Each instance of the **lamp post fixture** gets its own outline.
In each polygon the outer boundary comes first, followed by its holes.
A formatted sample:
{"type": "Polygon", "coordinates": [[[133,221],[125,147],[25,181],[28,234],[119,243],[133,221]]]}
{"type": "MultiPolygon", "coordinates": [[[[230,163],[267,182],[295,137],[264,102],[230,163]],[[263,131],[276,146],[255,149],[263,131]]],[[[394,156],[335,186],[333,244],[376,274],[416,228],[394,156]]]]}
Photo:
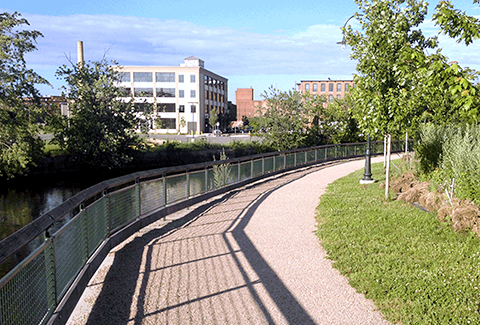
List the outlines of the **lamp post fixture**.
{"type": "MultiPolygon", "coordinates": [[[[370,135],[367,135],[367,140],[365,156],[365,171],[363,175],[363,178],[360,180],[360,184],[368,184],[373,183],[376,181],[372,178],[371,167],[371,144],[370,135]]],[[[350,20],[358,15],[359,16],[364,16],[361,14],[356,13],[350,17],[345,23],[342,29],[342,35],[343,33],[342,41],[338,42],[337,43],[337,44],[342,45],[342,49],[345,49],[346,45],[345,34],[345,29],[347,24],[350,20]]]]}
{"type": "Polygon", "coordinates": [[[375,182],[376,181],[372,178],[371,167],[371,146],[370,135],[367,135],[367,140],[365,156],[365,171],[363,175],[363,177],[360,181],[360,184],[370,184],[375,182]]]}

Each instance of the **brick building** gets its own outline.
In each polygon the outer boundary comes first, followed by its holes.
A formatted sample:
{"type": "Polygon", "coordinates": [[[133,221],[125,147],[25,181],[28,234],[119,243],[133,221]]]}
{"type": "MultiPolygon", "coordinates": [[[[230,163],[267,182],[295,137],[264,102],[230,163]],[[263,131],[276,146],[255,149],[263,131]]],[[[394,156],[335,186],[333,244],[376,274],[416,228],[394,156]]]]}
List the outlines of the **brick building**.
{"type": "Polygon", "coordinates": [[[332,80],[329,79],[325,80],[307,80],[297,83],[297,90],[304,94],[308,92],[313,95],[325,95],[327,102],[332,102],[334,98],[344,98],[345,94],[350,87],[354,87],[354,83],[353,80],[332,80]]]}

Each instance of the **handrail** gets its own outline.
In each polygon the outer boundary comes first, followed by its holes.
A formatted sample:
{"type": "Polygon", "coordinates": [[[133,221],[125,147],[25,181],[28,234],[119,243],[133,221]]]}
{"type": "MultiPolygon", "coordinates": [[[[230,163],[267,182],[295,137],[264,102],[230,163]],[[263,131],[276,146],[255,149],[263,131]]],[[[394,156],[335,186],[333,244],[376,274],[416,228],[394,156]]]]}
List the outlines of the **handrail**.
{"type": "MultiPolygon", "coordinates": [[[[0,280],[0,323],[31,324],[45,324],[48,320],[88,260],[103,243],[120,229],[136,220],[156,221],[150,217],[161,209],[178,205],[178,209],[185,206],[182,202],[190,201],[194,198],[202,199],[202,195],[224,191],[273,174],[330,160],[363,156],[365,152],[365,143],[351,143],[329,145],[260,154],[238,158],[143,171],[104,181],[82,191],[10,236],[0,242],[0,263],[4,262],[39,236],[44,236],[43,243],[25,259],[0,280]],[[40,293],[35,303],[25,303],[22,293],[26,291],[40,293]]],[[[372,142],[372,154],[382,152],[384,142],[372,142]]],[[[404,141],[393,141],[394,151],[401,151],[404,141]]],[[[172,211],[167,211],[162,214],[158,214],[157,219],[172,211]]]]}

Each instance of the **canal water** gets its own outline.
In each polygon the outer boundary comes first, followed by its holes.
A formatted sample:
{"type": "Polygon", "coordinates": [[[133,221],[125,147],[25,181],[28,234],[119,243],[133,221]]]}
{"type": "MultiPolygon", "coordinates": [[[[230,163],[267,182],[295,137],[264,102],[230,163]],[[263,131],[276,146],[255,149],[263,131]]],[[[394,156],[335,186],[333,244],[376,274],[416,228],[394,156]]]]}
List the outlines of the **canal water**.
{"type": "Polygon", "coordinates": [[[0,188],[0,240],[2,240],[40,216],[46,213],[80,191],[82,186],[78,184],[71,185],[61,184],[39,184],[35,182],[29,183],[24,183],[16,184],[9,184],[8,188],[0,188]]]}

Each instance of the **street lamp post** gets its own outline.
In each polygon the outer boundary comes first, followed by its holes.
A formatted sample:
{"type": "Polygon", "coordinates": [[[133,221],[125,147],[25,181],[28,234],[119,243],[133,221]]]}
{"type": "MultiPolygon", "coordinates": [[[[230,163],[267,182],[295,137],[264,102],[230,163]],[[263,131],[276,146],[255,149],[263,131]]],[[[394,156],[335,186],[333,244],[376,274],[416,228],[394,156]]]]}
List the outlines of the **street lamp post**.
{"type": "Polygon", "coordinates": [[[363,175],[363,177],[360,181],[360,184],[368,184],[373,183],[376,181],[372,178],[371,167],[371,146],[370,135],[367,135],[367,140],[365,156],[365,171],[363,175]]]}
{"type": "MultiPolygon", "coordinates": [[[[365,158],[365,171],[363,175],[363,177],[360,181],[360,184],[368,184],[373,183],[376,181],[372,178],[371,167],[371,144],[370,135],[367,135],[367,140],[365,158]]],[[[346,46],[345,33],[345,29],[347,24],[350,20],[358,15],[359,16],[364,16],[361,14],[356,13],[350,17],[345,23],[342,29],[342,35],[343,33],[342,41],[336,43],[341,45],[344,50],[346,46]]]]}

